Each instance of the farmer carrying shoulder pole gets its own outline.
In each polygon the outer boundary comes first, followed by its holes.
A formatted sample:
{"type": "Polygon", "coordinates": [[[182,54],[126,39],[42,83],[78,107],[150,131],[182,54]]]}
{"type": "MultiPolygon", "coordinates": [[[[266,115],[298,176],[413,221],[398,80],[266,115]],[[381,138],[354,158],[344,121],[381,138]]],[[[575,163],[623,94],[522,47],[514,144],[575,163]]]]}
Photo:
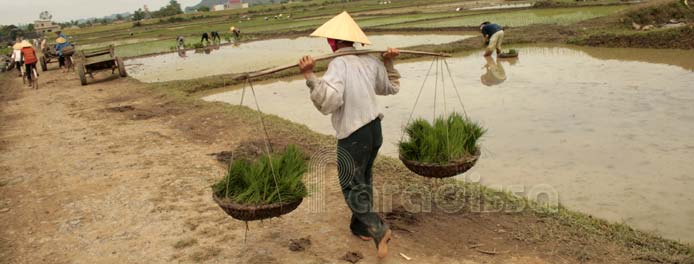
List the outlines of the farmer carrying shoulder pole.
{"type": "MultiPolygon", "coordinates": [[[[375,96],[396,94],[399,90],[399,72],[393,68],[393,59],[399,55],[399,50],[391,48],[381,56],[383,60],[370,55],[350,55],[340,56],[332,60],[322,78],[317,77],[312,73],[315,63],[312,57],[306,56],[300,60],[299,67],[307,81],[307,85],[310,89],[310,96],[316,108],[325,115],[332,114],[332,122],[338,141],[337,152],[339,180],[345,200],[352,213],[350,228],[354,235],[366,241],[374,241],[378,250],[378,257],[382,258],[388,255],[387,245],[392,233],[389,227],[373,210],[372,166],[382,142],[381,120],[382,116],[375,96]]],[[[311,34],[310,36],[325,37],[335,53],[354,51],[354,43],[370,44],[365,34],[346,11],[324,24],[311,34]]]]}
{"type": "Polygon", "coordinates": [[[501,52],[501,47],[503,40],[504,36],[504,32],[502,27],[497,24],[493,24],[489,22],[483,22],[480,26],[480,30],[484,38],[485,42],[487,46],[485,51],[484,56],[491,56],[495,49],[498,57],[501,52]]]}

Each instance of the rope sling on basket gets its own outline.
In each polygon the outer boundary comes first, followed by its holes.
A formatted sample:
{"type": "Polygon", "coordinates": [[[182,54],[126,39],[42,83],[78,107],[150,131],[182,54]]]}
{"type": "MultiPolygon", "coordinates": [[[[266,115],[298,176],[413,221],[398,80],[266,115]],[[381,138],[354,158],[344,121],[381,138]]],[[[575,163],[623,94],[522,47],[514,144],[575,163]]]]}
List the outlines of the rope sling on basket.
{"type": "Polygon", "coordinates": [[[487,131],[477,123],[470,120],[466,112],[459,92],[456,86],[447,61],[443,58],[435,57],[432,62],[426,74],[417,96],[399,143],[399,158],[408,169],[421,176],[435,178],[448,178],[466,172],[475,165],[481,153],[476,141],[487,131]],[[423,119],[418,119],[412,122],[412,118],[430,74],[435,65],[433,120],[432,124],[423,119]],[[453,112],[446,117],[443,116],[449,114],[446,99],[445,77],[449,77],[462,111],[462,117],[458,112],[453,112]],[[443,110],[443,115],[437,116],[437,103],[439,79],[441,83],[443,110]],[[406,133],[409,141],[404,141],[406,133]]]}
{"type": "MultiPolygon", "coordinates": [[[[214,186],[213,199],[227,214],[233,218],[244,221],[251,221],[267,219],[280,216],[289,213],[297,208],[301,203],[306,192],[306,188],[301,180],[307,166],[300,152],[290,145],[282,155],[274,156],[268,132],[251,80],[247,79],[244,84],[240,106],[243,102],[247,83],[249,85],[254,98],[255,106],[257,110],[264,139],[264,156],[253,164],[246,164],[241,160],[235,160],[233,153],[226,178],[214,186]],[[252,173],[264,168],[260,173],[270,174],[274,190],[265,197],[259,197],[260,200],[273,200],[273,203],[247,204],[231,199],[229,192],[233,184],[238,184],[238,180],[243,180],[244,176],[260,176],[252,173]],[[283,192],[280,187],[280,181],[285,189],[287,178],[291,178],[289,184],[291,184],[289,190],[298,193],[284,192],[292,197],[283,197],[283,192]],[[249,166],[257,166],[253,169],[249,166]]],[[[240,190],[240,194],[235,194],[237,199],[241,197],[259,196],[251,187],[254,183],[261,185],[265,182],[265,188],[270,184],[266,181],[264,182],[260,179],[248,179],[247,190],[240,190]]],[[[257,189],[268,189],[255,187],[257,189]]]]}
{"type": "MultiPolygon", "coordinates": [[[[244,221],[248,221],[261,220],[280,216],[289,213],[297,208],[303,200],[303,196],[299,196],[295,195],[291,198],[283,198],[280,189],[280,184],[286,177],[284,168],[276,168],[273,156],[273,152],[270,139],[252,82],[253,78],[269,75],[281,71],[297,67],[297,63],[279,67],[241,75],[236,79],[245,80],[242,92],[240,105],[243,105],[247,85],[249,86],[253,96],[256,110],[257,110],[260,122],[260,126],[263,131],[265,156],[261,158],[261,162],[265,160],[269,163],[269,168],[277,197],[276,202],[267,204],[245,204],[230,198],[229,191],[232,186],[232,176],[238,176],[244,172],[236,171],[235,162],[241,162],[234,159],[234,155],[232,154],[229,170],[225,179],[214,186],[213,199],[227,214],[233,218],[244,221]]],[[[339,56],[352,55],[359,55],[373,53],[382,53],[386,51],[362,50],[356,51],[340,52],[322,56],[315,58],[315,61],[328,60],[339,56]]],[[[446,54],[401,50],[400,52],[404,54],[421,55],[441,57],[446,57],[450,56],[446,54]]],[[[297,171],[302,174],[305,173],[305,168],[297,171]]],[[[283,159],[278,165],[286,165],[283,159]]],[[[306,190],[302,182],[300,186],[306,190]]],[[[285,154],[290,151],[289,148],[285,154]]],[[[294,159],[296,163],[300,162],[294,159]]]]}

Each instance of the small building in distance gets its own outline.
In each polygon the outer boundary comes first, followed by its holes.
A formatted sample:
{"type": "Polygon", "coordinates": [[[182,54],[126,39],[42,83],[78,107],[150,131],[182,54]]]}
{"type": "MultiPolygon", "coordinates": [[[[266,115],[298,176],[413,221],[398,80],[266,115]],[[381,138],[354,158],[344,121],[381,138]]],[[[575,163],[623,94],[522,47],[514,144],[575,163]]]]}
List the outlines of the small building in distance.
{"type": "Polygon", "coordinates": [[[226,5],[224,4],[220,4],[218,5],[214,5],[211,9],[211,11],[221,11],[226,9],[226,5]]]}
{"type": "Polygon", "coordinates": [[[50,20],[36,20],[34,23],[34,28],[36,33],[40,34],[44,34],[59,31],[62,29],[59,25],[55,24],[50,20]]]}
{"type": "Polygon", "coordinates": [[[241,0],[229,0],[225,6],[226,9],[237,9],[248,8],[250,4],[246,3],[242,3],[241,0]]]}

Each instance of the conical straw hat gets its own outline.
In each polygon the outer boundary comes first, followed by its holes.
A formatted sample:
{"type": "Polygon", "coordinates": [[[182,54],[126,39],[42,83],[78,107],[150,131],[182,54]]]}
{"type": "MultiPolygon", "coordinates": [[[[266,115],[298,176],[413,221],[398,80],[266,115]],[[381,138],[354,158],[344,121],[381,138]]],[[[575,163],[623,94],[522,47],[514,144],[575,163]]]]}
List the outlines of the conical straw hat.
{"type": "Polygon", "coordinates": [[[310,36],[330,38],[335,39],[356,42],[366,44],[371,44],[366,35],[358,25],[348,13],[344,11],[327,22],[314,31],[310,36]]]}
{"type": "Polygon", "coordinates": [[[17,45],[19,45],[19,49],[21,49],[27,47],[33,47],[33,46],[29,41],[25,40],[22,41],[22,42],[17,45]]]}
{"type": "Polygon", "coordinates": [[[56,43],[62,44],[67,42],[67,40],[65,38],[61,37],[60,37],[56,39],[56,43]]]}
{"type": "Polygon", "coordinates": [[[13,49],[16,50],[18,50],[22,49],[22,45],[21,42],[17,42],[13,45],[13,49]]]}

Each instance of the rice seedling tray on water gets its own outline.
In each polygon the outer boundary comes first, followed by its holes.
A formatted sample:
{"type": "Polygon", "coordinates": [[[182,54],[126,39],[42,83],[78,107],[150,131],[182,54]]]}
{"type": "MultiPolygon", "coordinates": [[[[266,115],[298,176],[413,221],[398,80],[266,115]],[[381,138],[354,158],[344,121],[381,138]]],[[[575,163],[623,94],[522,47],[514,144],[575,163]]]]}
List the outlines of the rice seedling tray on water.
{"type": "Polygon", "coordinates": [[[297,208],[308,194],[307,189],[302,180],[303,176],[307,170],[308,166],[303,154],[295,146],[289,145],[283,152],[262,156],[252,161],[245,159],[233,159],[224,178],[213,186],[213,199],[230,217],[244,221],[261,220],[280,216],[289,213],[297,208]]]}
{"type": "Polygon", "coordinates": [[[475,165],[481,154],[477,141],[486,131],[482,126],[459,114],[453,113],[446,117],[439,117],[432,124],[426,120],[418,119],[408,125],[405,129],[408,139],[399,143],[400,159],[409,170],[419,175],[434,178],[442,178],[451,177],[466,172],[475,165]]]}
{"type": "Polygon", "coordinates": [[[512,49],[507,52],[503,52],[497,56],[500,58],[515,58],[519,56],[518,51],[514,49],[512,49]]]}

